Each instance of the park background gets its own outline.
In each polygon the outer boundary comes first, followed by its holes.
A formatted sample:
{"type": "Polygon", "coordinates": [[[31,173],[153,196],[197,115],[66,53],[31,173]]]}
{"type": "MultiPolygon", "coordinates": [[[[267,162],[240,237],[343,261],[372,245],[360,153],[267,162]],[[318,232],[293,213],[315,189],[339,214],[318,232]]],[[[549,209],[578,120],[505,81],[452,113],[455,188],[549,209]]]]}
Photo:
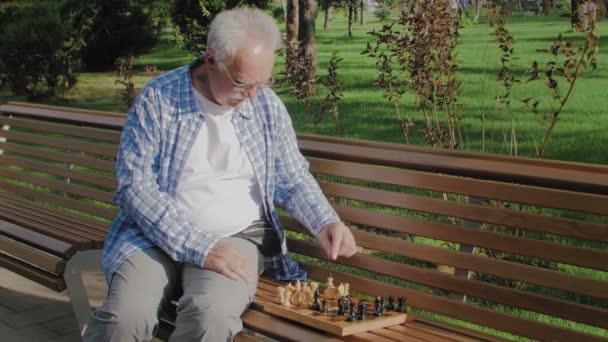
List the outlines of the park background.
{"type": "MultiPolygon", "coordinates": [[[[605,1],[601,4],[596,29],[585,31],[572,26],[570,1],[548,1],[551,5],[537,12],[536,1],[501,1],[505,12],[495,13],[504,23],[491,26],[485,20],[492,16],[491,0],[477,13],[475,7],[452,15],[460,26],[451,54],[455,67],[451,75],[458,84],[456,95],[460,109],[456,114],[459,134],[458,146],[450,146],[443,140],[431,140],[424,132],[424,116],[414,90],[407,86],[398,103],[401,121],[397,117],[394,103],[386,99],[383,87],[375,84],[379,74],[377,60],[362,52],[377,41],[371,33],[393,23],[397,29],[400,14],[411,9],[412,1],[364,1],[328,1],[333,6],[331,25],[325,29],[324,1],[320,1],[315,17],[316,92],[307,98],[310,108],[307,112],[302,92],[285,74],[286,54],[284,50],[277,58],[274,89],[287,106],[297,132],[446,148],[536,158],[547,132],[546,114],[554,113],[560,107],[546,78],[549,64],[562,65],[568,56],[550,54],[560,36],[573,51],[584,46],[590,35],[595,35],[597,47],[590,50],[597,59],[596,69],[589,62],[582,67],[569,96],[550,135],[543,158],[608,165],[608,115],[606,38],[602,34],[608,27],[605,17],[605,1]],[[534,62],[543,70],[538,80],[531,80],[530,71],[534,62]],[[507,80],[509,84],[508,106],[496,98],[504,95],[507,80]],[[509,52],[505,63],[505,50],[500,49],[499,36],[509,52]],[[403,133],[403,121],[410,124],[406,139],[403,133]],[[507,30],[497,35],[497,26],[507,30]]],[[[245,1],[154,1],[136,0],[83,2],[72,0],[57,1],[0,1],[0,102],[23,101],[108,111],[125,112],[139,89],[154,76],[189,63],[204,46],[199,39],[205,28],[200,26],[221,8],[239,5],[245,1]],[[175,17],[176,12],[183,13],[193,13],[192,18],[175,17]],[[181,28],[176,24],[180,18],[187,22],[181,28]],[[200,7],[194,12],[188,5],[200,7]]],[[[579,324],[505,307],[504,311],[521,316],[606,336],[607,332],[579,324]]],[[[282,29],[286,29],[283,2],[252,1],[273,15],[282,29]]],[[[568,272],[603,280],[608,279],[606,272],[574,268],[568,272]]],[[[558,75],[555,79],[559,86],[562,98],[571,83],[558,75]]],[[[398,75],[405,85],[410,78],[406,75],[398,75]]],[[[424,243],[440,244],[428,239],[424,243]]],[[[448,125],[440,116],[438,122],[448,125]]],[[[601,243],[594,248],[605,248],[601,243]]]]}

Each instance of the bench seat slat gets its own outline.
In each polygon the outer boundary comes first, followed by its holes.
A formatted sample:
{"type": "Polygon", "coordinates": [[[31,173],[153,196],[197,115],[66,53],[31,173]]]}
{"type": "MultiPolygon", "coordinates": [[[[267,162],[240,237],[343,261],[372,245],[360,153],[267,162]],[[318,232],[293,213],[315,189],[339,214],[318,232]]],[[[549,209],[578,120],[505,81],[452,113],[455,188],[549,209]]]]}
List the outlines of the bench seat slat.
{"type": "Polygon", "coordinates": [[[36,134],[18,132],[10,130],[0,130],[0,135],[11,141],[23,143],[27,143],[47,146],[51,147],[83,152],[110,157],[115,157],[117,154],[117,147],[113,145],[104,145],[81,141],[52,137],[36,134]]]}
{"type": "Polygon", "coordinates": [[[16,194],[16,195],[48,203],[52,203],[91,215],[109,220],[113,220],[115,218],[117,211],[116,209],[111,209],[90,205],[80,201],[48,193],[34,190],[26,187],[11,183],[6,182],[0,179],[0,189],[16,194]]]}
{"type": "Polygon", "coordinates": [[[121,132],[117,130],[100,129],[78,125],[69,125],[53,123],[46,121],[28,119],[18,118],[12,118],[5,116],[0,116],[0,125],[7,125],[11,128],[9,129],[18,128],[53,133],[67,135],[75,137],[93,139],[108,142],[118,143],[120,140],[121,132]]]}
{"type": "Polygon", "coordinates": [[[367,210],[337,205],[333,206],[342,220],[358,224],[381,228],[396,232],[411,234],[435,239],[491,249],[521,255],[586,267],[600,270],[608,271],[608,253],[597,250],[568,246],[545,241],[519,237],[486,231],[473,230],[463,226],[431,222],[412,218],[374,212],[367,210]]]}
{"type": "Polygon", "coordinates": [[[56,176],[77,180],[107,188],[111,190],[116,188],[117,183],[115,178],[90,173],[76,170],[69,170],[66,166],[62,167],[55,166],[44,163],[6,155],[0,155],[0,164],[11,166],[15,166],[56,176]]]}
{"type": "Polygon", "coordinates": [[[331,272],[336,278],[349,283],[353,291],[360,291],[365,293],[364,289],[373,289],[373,295],[387,297],[391,295],[402,295],[409,299],[407,303],[413,307],[477,324],[518,335],[540,340],[594,341],[608,341],[598,336],[578,332],[544,323],[521,318],[488,309],[467,304],[463,304],[453,300],[442,298],[416,291],[364,278],[340,271],[312,265],[305,263],[301,263],[302,268],[308,272],[310,279],[323,279],[331,272]]]}
{"type": "Polygon", "coordinates": [[[111,173],[115,171],[115,161],[98,159],[82,156],[78,154],[53,151],[46,150],[34,147],[0,142],[0,149],[9,152],[31,157],[35,157],[56,162],[64,162],[70,164],[111,173]]]}
{"type": "MultiPolygon", "coordinates": [[[[471,280],[450,275],[444,273],[364,255],[356,255],[350,258],[338,260],[340,264],[358,268],[389,276],[393,278],[405,280],[432,287],[446,290],[532,311],[608,329],[608,310],[549,297],[478,281],[471,280]]],[[[289,238],[288,246],[291,251],[319,259],[324,258],[324,252],[319,245],[304,241],[289,238]]]]}
{"type": "Polygon", "coordinates": [[[312,172],[367,181],[398,185],[437,191],[520,203],[560,209],[572,210],[608,216],[608,207],[605,196],[521,185],[508,183],[421,172],[374,165],[368,165],[349,162],[312,158],[308,158],[312,172]]]}
{"type": "Polygon", "coordinates": [[[65,283],[62,277],[55,276],[38,268],[33,267],[30,265],[0,253],[0,266],[34,281],[58,292],[65,290],[65,283]]]}
{"type": "Polygon", "coordinates": [[[0,253],[4,253],[4,254],[40,268],[50,273],[56,274],[58,275],[62,273],[65,267],[65,260],[56,256],[37,249],[33,247],[9,238],[3,235],[0,235],[0,253]]]}
{"type": "Polygon", "coordinates": [[[563,236],[594,241],[608,242],[608,226],[595,223],[522,212],[501,208],[488,207],[406,194],[396,192],[330,182],[321,181],[320,185],[326,195],[384,205],[399,208],[460,218],[468,220],[497,224],[505,226],[555,234],[563,236]]]}
{"type": "MultiPolygon", "coordinates": [[[[353,231],[357,244],[361,246],[415,259],[431,262],[436,264],[465,269],[481,273],[494,275],[503,278],[521,281],[546,287],[608,300],[608,293],[605,282],[593,279],[512,262],[454,251],[447,249],[419,244],[366,232],[357,229],[353,231]]],[[[281,216],[281,221],[286,228],[301,233],[311,235],[305,228],[291,217],[281,216]]]]}
{"type": "Polygon", "coordinates": [[[28,228],[24,228],[10,222],[0,219],[0,234],[7,236],[12,239],[33,245],[40,249],[59,256],[65,259],[67,259],[74,254],[76,250],[75,246],[64,241],[53,238],[45,234],[41,234],[28,228]]]}

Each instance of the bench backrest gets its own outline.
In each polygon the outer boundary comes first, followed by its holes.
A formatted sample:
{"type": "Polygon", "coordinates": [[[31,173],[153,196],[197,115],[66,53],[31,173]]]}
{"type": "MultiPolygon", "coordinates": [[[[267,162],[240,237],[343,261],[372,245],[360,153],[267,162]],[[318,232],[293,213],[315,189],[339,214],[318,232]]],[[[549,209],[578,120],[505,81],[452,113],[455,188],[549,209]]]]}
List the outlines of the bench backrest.
{"type": "MultiPolygon", "coordinates": [[[[115,170],[115,157],[125,114],[79,110],[69,108],[17,103],[10,103],[0,106],[0,190],[18,197],[24,198],[65,211],[67,215],[76,215],[85,220],[108,222],[113,219],[118,211],[112,203],[113,192],[116,187],[115,170]]],[[[32,216],[32,226],[38,225],[32,216]]]]}
{"type": "MultiPolygon", "coordinates": [[[[428,149],[410,146],[300,135],[300,147],[311,163],[311,169],[317,176],[326,195],[330,197],[342,219],[350,223],[360,244],[367,250],[351,259],[337,261],[347,267],[323,266],[300,257],[313,277],[324,280],[330,272],[338,281],[347,281],[356,289],[375,296],[406,296],[410,305],[422,311],[516,335],[542,340],[582,341],[608,337],[608,204],[608,167],[584,164],[504,157],[462,152],[428,149]]],[[[288,243],[292,251],[308,257],[320,259],[323,254],[318,244],[293,236],[288,243]]],[[[287,219],[287,226],[300,233],[306,232],[294,219],[287,219]]]]}
{"type": "MultiPolygon", "coordinates": [[[[318,244],[309,238],[305,229],[288,216],[283,217],[284,226],[290,230],[288,245],[313,279],[324,280],[331,272],[336,282],[350,282],[352,290],[374,296],[406,296],[408,304],[418,313],[455,322],[463,321],[491,332],[498,331],[539,340],[596,340],[608,329],[608,167],[594,165],[515,158],[305,135],[299,135],[299,143],[323,189],[344,221],[352,227],[358,242],[365,250],[353,258],[327,263],[318,244]]],[[[104,221],[111,220],[117,212],[110,199],[115,185],[114,158],[124,115],[45,106],[11,104],[0,106],[0,151],[0,191],[63,207],[72,215],[80,215],[104,221]]]]}

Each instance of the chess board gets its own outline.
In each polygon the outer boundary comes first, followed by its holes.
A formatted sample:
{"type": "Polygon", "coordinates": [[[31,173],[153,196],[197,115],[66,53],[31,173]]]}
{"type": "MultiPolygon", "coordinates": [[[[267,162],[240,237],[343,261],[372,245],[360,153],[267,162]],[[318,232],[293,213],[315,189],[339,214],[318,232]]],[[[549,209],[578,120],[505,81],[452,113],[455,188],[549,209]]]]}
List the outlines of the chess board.
{"type": "Polygon", "coordinates": [[[263,305],[265,311],[305,325],[314,328],[339,336],[344,336],[404,323],[408,314],[389,311],[383,316],[379,317],[373,317],[373,310],[367,309],[364,320],[357,320],[353,322],[347,322],[347,316],[337,316],[338,307],[335,305],[335,301],[331,301],[328,307],[328,313],[322,313],[311,310],[308,305],[285,307],[281,305],[266,301],[263,305]]]}

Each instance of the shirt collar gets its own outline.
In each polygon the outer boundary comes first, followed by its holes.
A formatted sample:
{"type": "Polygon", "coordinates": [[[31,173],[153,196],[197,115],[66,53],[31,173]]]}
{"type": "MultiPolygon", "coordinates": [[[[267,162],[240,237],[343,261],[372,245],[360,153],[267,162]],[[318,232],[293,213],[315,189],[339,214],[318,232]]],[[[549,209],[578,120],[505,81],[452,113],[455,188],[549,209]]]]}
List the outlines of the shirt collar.
{"type": "MultiPolygon", "coordinates": [[[[203,115],[198,106],[194,92],[195,91],[192,85],[191,69],[201,64],[204,60],[202,56],[201,56],[189,64],[187,68],[183,68],[183,71],[179,78],[178,93],[179,99],[177,100],[178,108],[178,120],[186,119],[195,115],[203,115]]],[[[247,119],[251,119],[253,115],[253,106],[250,100],[245,100],[239,107],[235,108],[235,112],[239,113],[242,116],[247,119]]]]}

